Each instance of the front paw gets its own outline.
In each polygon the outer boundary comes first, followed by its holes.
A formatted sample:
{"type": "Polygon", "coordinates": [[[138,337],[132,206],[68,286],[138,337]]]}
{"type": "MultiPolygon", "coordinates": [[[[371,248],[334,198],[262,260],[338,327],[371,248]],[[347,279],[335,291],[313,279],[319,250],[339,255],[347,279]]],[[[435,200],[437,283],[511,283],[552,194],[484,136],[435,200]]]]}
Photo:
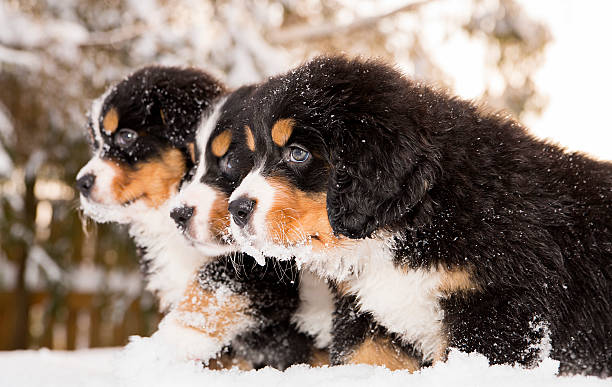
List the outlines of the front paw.
{"type": "Polygon", "coordinates": [[[193,327],[184,320],[184,316],[180,313],[174,311],[167,314],[160,323],[157,331],[152,335],[151,340],[157,343],[158,346],[165,349],[165,356],[178,361],[183,361],[198,360],[207,364],[209,360],[216,357],[221,351],[226,344],[217,338],[193,327]]]}

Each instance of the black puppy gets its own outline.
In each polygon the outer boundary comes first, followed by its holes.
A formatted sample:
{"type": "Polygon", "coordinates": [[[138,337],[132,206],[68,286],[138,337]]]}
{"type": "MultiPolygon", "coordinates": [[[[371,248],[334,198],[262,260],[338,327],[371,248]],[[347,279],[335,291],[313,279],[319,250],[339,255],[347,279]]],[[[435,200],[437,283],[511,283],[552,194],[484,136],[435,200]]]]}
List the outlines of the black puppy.
{"type": "Polygon", "coordinates": [[[372,348],[400,348],[408,357],[399,361],[424,364],[445,359],[449,347],[481,352],[494,363],[518,363],[529,366],[548,353],[561,362],[560,372],[608,375],[612,372],[612,165],[578,153],[566,153],[558,146],[533,138],[520,124],[508,118],[486,112],[469,103],[410,80],[383,62],[322,57],[260,85],[247,104],[251,118],[246,130],[247,146],[253,150],[254,167],[230,197],[231,234],[247,253],[286,258],[294,256],[305,268],[335,281],[339,299],[332,346],[333,363],[367,360],[372,348]]]}

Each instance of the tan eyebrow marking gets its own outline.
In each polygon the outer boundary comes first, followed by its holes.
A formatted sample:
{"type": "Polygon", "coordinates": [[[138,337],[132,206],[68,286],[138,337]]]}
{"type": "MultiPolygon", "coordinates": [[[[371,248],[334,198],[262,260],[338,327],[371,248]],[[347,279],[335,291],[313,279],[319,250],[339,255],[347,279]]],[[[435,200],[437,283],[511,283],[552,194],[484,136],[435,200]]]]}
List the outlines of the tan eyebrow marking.
{"type": "Polygon", "coordinates": [[[110,134],[111,134],[117,129],[119,120],[119,116],[117,111],[113,106],[106,114],[103,120],[103,127],[106,132],[110,134]]]}
{"type": "Polygon", "coordinates": [[[291,118],[287,118],[278,120],[274,125],[271,130],[271,135],[274,143],[281,147],[285,145],[289,139],[292,133],[295,124],[295,120],[291,118]]]}
{"type": "Polygon", "coordinates": [[[246,144],[248,148],[252,151],[256,150],[255,149],[255,143],[253,134],[251,128],[247,125],[245,125],[246,144]]]}
{"type": "Polygon", "coordinates": [[[231,143],[232,134],[230,130],[226,129],[213,140],[211,144],[211,150],[213,154],[217,157],[222,157],[227,151],[231,143]]]}
{"type": "Polygon", "coordinates": [[[187,144],[187,149],[190,156],[192,162],[195,163],[196,163],[195,152],[195,144],[192,142],[188,143],[187,144]]]}

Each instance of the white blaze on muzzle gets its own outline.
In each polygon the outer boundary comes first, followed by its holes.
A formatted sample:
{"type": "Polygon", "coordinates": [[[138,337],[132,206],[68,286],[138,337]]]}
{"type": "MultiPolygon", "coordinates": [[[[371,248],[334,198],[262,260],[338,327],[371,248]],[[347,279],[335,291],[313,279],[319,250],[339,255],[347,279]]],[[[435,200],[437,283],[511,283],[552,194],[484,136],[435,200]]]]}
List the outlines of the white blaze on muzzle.
{"type": "Polygon", "coordinates": [[[179,194],[175,197],[170,206],[171,212],[181,208],[193,209],[193,212],[184,228],[183,232],[186,238],[194,242],[199,250],[208,255],[217,255],[226,254],[236,249],[223,243],[211,228],[211,221],[213,214],[213,207],[218,198],[219,193],[208,185],[196,182],[192,182],[182,189],[179,194]]]}
{"type": "Polygon", "coordinates": [[[112,90],[110,87],[101,97],[93,101],[91,111],[92,122],[91,123],[94,136],[94,141],[97,145],[96,152],[85,166],[83,166],[77,175],[76,179],[77,181],[88,174],[93,176],[93,182],[90,191],[87,196],[80,194],[81,207],[86,215],[99,222],[109,222],[111,221],[123,223],[128,221],[125,214],[120,211],[121,204],[116,201],[115,196],[111,190],[112,184],[116,176],[116,170],[110,165],[111,161],[103,160],[104,145],[99,126],[101,113],[104,102],[112,90]]]}
{"type": "Polygon", "coordinates": [[[107,161],[102,160],[97,154],[80,170],[77,176],[77,180],[88,174],[93,175],[95,179],[89,195],[85,198],[81,193],[81,201],[91,201],[98,204],[109,205],[118,204],[114,198],[111,188],[113,181],[116,176],[116,172],[107,161]]]}
{"type": "Polygon", "coordinates": [[[210,255],[220,255],[235,251],[234,247],[225,244],[221,244],[211,228],[211,218],[213,208],[220,194],[217,190],[201,181],[203,175],[207,172],[206,157],[206,150],[211,135],[215,128],[226,99],[224,98],[217,102],[210,114],[202,119],[196,135],[197,146],[201,153],[196,167],[196,171],[192,179],[184,185],[176,196],[171,206],[172,210],[184,207],[193,209],[193,214],[185,226],[184,235],[195,244],[203,252],[210,255]]]}
{"type": "Polygon", "coordinates": [[[232,235],[242,248],[246,252],[253,256],[261,266],[266,263],[262,252],[270,243],[270,237],[268,233],[267,220],[268,214],[275,198],[275,190],[266,180],[261,174],[261,167],[250,172],[232,194],[229,201],[230,205],[235,200],[242,198],[247,198],[253,200],[255,204],[248,221],[246,225],[239,226],[232,216],[230,227],[232,235]]]}

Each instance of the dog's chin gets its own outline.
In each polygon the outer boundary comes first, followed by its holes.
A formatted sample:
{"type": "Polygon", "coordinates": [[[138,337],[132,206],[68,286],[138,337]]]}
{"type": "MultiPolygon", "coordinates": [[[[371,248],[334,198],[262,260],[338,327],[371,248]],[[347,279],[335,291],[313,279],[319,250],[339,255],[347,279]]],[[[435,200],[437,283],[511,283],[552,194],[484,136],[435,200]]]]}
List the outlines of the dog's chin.
{"type": "Polygon", "coordinates": [[[296,254],[296,252],[303,253],[306,251],[310,251],[311,247],[306,244],[285,245],[274,242],[267,236],[265,232],[253,230],[249,227],[241,228],[236,225],[232,222],[230,227],[232,236],[241,251],[254,257],[259,264],[263,265],[265,262],[265,257],[272,257],[278,260],[291,260],[296,254]]]}
{"type": "Polygon", "coordinates": [[[207,256],[211,256],[211,257],[227,255],[238,251],[237,246],[230,244],[224,244],[216,242],[209,241],[203,242],[187,238],[198,251],[207,256]]]}
{"type": "Polygon", "coordinates": [[[212,257],[230,254],[238,251],[237,246],[229,238],[221,240],[218,240],[211,237],[205,232],[197,232],[192,225],[183,230],[179,228],[179,229],[186,241],[202,254],[212,257]]]}
{"type": "Polygon", "coordinates": [[[128,209],[129,205],[111,204],[103,204],[95,202],[81,195],[80,199],[81,209],[86,216],[99,223],[109,223],[111,222],[125,224],[132,222],[132,218],[128,214],[128,209]]]}

